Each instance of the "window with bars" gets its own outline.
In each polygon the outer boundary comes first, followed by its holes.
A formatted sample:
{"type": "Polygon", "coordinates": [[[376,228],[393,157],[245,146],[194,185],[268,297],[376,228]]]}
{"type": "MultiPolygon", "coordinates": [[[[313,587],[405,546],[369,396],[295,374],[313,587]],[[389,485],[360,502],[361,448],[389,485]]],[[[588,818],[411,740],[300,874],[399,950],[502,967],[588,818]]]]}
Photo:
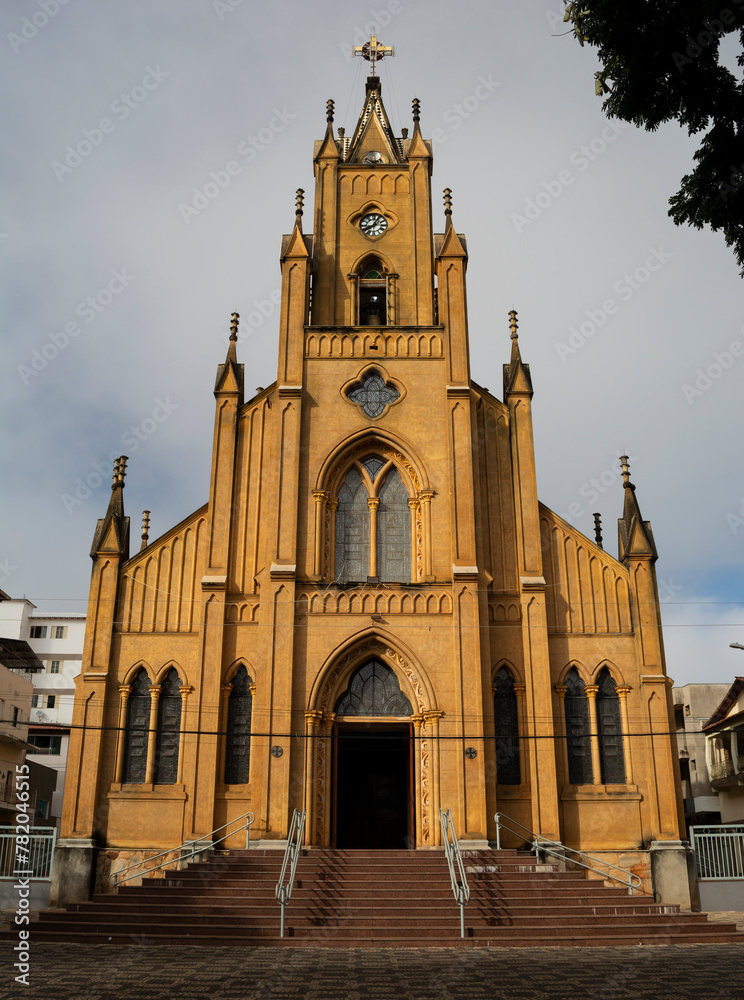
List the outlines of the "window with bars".
{"type": "Polygon", "coordinates": [[[593,774],[590,731],[590,716],[585,686],[576,669],[572,668],[569,673],[566,682],[565,713],[569,775],[569,783],[576,785],[593,784],[593,774]]]}
{"type": "Polygon", "coordinates": [[[251,680],[244,665],[240,665],[233,679],[232,688],[228,700],[228,709],[225,766],[225,784],[249,784],[252,703],[251,680]]]}
{"type": "Polygon", "coordinates": [[[497,783],[503,785],[518,785],[521,781],[521,775],[517,700],[514,688],[514,681],[507,669],[503,666],[497,674],[494,696],[494,711],[496,742],[495,747],[496,753],[497,783]]]}
{"type": "Polygon", "coordinates": [[[604,667],[599,676],[596,704],[602,784],[622,784],[626,782],[620,700],[616,690],[616,685],[608,669],[604,667]]]}

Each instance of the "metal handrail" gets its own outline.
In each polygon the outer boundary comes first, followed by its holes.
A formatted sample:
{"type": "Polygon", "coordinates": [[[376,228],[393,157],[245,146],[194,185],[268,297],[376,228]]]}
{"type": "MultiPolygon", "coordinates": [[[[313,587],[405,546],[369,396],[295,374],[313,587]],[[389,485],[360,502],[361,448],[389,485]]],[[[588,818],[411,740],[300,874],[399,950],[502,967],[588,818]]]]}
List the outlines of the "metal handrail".
{"type": "Polygon", "coordinates": [[[239,828],[232,833],[239,833],[241,829],[246,828],[246,850],[250,843],[250,826],[255,820],[254,814],[250,812],[228,822],[212,831],[204,837],[194,841],[185,841],[178,848],[166,850],[150,858],[135,863],[108,876],[109,883],[114,886],[114,894],[116,894],[119,884],[137,877],[143,876],[162,867],[162,865],[157,864],[138,872],[134,872],[125,878],[119,877],[126,872],[172,853],[177,850],[179,854],[178,862],[185,860],[181,853],[186,847],[190,849],[189,861],[193,862],[195,855],[210,849],[214,846],[213,842],[206,840],[239,820],[246,820],[244,827],[239,828]],[[195,846],[203,842],[205,846],[201,847],[195,846]]]}
{"type": "MultiPolygon", "coordinates": [[[[642,879],[637,875],[601,859],[594,857],[583,851],[565,846],[557,842],[541,837],[521,824],[502,813],[498,812],[494,816],[497,826],[497,849],[500,849],[500,831],[502,824],[502,818],[533,837],[532,847],[536,853],[541,852],[565,860],[565,852],[579,855],[623,874],[626,878],[622,878],[572,858],[570,862],[602,876],[628,886],[629,894],[633,895],[633,889],[641,887],[642,879]],[[560,846],[560,851],[553,849],[560,846]]],[[[517,832],[506,827],[507,831],[513,833],[517,832]]]]}
{"type": "Polygon", "coordinates": [[[439,815],[443,841],[451,882],[454,898],[460,909],[461,938],[465,938],[465,927],[464,908],[470,899],[470,890],[458,840],[450,809],[444,810],[440,808],[439,815]],[[450,843],[450,834],[452,838],[450,843]]]}
{"type": "Polygon", "coordinates": [[[305,810],[299,811],[295,809],[293,815],[289,832],[279,881],[276,887],[275,896],[281,907],[281,916],[280,937],[285,937],[285,915],[286,905],[291,897],[299,855],[302,843],[306,814],[305,810]],[[285,885],[286,872],[291,860],[289,878],[285,885]]]}

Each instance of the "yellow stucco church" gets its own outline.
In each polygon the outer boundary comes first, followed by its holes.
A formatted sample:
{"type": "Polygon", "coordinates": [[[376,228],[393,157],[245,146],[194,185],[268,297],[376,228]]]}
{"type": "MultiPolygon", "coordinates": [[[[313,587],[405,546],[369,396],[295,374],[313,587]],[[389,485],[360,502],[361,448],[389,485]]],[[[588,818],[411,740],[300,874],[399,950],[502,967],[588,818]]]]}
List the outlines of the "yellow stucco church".
{"type": "Polygon", "coordinates": [[[465,237],[454,227],[449,189],[439,226],[432,211],[432,144],[422,135],[418,101],[414,101],[412,128],[393,134],[373,62],[360,115],[351,135],[335,129],[329,101],[325,136],[315,144],[312,232],[307,232],[301,191],[293,229],[281,242],[282,285],[277,381],[246,401],[234,314],[227,357],[217,368],[212,466],[206,505],[132,555],[123,499],[126,459],[117,460],[109,509],[97,525],[82,672],[78,678],[55,887],[56,902],[85,898],[119,851],[142,857],[203,837],[249,810],[256,815],[250,838],[262,846],[285,844],[293,809],[306,809],[306,846],[429,849],[440,846],[439,808],[451,809],[463,848],[493,844],[497,811],[550,840],[642,864],[653,842],[682,850],[679,795],[655,571],[656,551],[625,462],[618,560],[539,502],[536,487],[529,366],[522,361],[515,312],[504,318],[503,398],[475,383],[469,366],[465,237]]]}

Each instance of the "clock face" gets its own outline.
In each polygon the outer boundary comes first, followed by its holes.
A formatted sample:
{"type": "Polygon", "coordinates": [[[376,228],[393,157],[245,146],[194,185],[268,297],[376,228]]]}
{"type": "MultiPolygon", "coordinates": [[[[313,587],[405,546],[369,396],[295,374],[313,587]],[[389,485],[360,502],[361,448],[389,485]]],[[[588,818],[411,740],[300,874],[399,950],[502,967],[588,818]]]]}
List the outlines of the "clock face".
{"type": "Polygon", "coordinates": [[[387,220],[381,215],[374,212],[363,217],[360,221],[359,225],[363,234],[367,236],[378,236],[384,233],[387,228],[387,220]]]}
{"type": "Polygon", "coordinates": [[[382,155],[379,151],[369,151],[365,156],[363,162],[369,165],[380,164],[384,162],[384,159],[382,155]]]}

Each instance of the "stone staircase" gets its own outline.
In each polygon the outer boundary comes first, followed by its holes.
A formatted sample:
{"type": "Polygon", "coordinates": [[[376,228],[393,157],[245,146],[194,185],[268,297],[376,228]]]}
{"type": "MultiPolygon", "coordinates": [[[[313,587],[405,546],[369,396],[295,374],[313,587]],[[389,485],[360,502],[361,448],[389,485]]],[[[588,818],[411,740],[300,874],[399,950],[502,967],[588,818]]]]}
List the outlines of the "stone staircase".
{"type": "Polygon", "coordinates": [[[333,850],[304,850],[299,858],[295,888],[286,910],[286,938],[279,937],[280,908],[274,896],[283,856],[281,851],[234,851],[145,882],[142,887],[122,887],[117,895],[97,895],[89,902],[70,905],[66,911],[45,911],[31,928],[34,942],[114,943],[321,947],[508,947],[617,945],[744,942],[734,925],[709,923],[705,914],[680,913],[677,906],[656,905],[651,897],[639,895],[539,863],[531,856],[508,850],[464,853],[472,895],[465,914],[467,938],[460,938],[459,909],[454,902],[444,852],[333,850]]]}

